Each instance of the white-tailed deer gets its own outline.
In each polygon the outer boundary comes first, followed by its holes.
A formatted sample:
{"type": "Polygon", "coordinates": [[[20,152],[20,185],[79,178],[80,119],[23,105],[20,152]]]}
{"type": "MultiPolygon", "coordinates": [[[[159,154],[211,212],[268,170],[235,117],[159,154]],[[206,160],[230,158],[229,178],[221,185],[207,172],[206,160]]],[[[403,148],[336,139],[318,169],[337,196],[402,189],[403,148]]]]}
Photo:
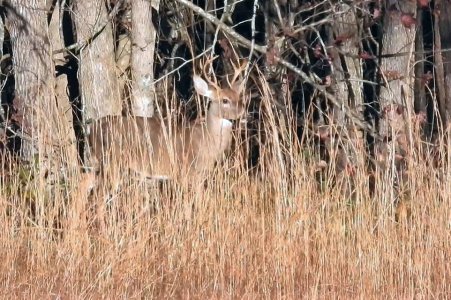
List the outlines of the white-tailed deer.
{"type": "Polygon", "coordinates": [[[92,158],[94,158],[101,169],[112,168],[123,170],[127,168],[142,176],[155,179],[167,179],[176,176],[183,176],[199,174],[212,168],[230,147],[232,139],[232,120],[243,118],[245,111],[245,107],[241,93],[243,86],[238,79],[242,68],[235,68],[235,75],[227,88],[220,88],[216,82],[208,81],[208,83],[195,74],[193,79],[196,92],[200,95],[207,97],[210,101],[208,108],[205,122],[187,122],[174,125],[158,116],[152,118],[113,116],[104,117],[98,120],[92,125],[88,140],[92,158]],[[119,166],[120,161],[123,165],[119,166]]]}

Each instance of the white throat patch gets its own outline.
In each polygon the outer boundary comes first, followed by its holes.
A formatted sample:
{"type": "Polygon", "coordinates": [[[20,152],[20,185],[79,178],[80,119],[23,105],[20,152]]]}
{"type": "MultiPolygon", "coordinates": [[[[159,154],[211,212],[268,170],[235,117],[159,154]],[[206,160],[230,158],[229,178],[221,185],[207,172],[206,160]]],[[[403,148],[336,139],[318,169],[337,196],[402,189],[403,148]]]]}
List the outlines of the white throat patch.
{"type": "Polygon", "coordinates": [[[221,119],[221,128],[223,129],[227,129],[231,128],[233,124],[232,123],[232,122],[226,119],[221,119]]]}

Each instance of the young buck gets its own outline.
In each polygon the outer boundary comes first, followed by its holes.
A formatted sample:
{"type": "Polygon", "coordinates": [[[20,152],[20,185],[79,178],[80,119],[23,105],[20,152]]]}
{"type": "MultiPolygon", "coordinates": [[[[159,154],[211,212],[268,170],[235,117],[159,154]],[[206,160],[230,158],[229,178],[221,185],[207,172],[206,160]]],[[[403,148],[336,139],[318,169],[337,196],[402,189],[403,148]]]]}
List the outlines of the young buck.
{"type": "Polygon", "coordinates": [[[173,126],[167,121],[159,117],[146,118],[138,117],[109,116],[97,120],[92,126],[88,140],[92,156],[100,166],[101,171],[107,173],[106,169],[113,170],[122,168],[112,165],[122,162],[126,168],[144,177],[154,179],[168,179],[177,176],[189,176],[202,174],[212,168],[230,147],[232,139],[232,121],[242,118],[245,113],[245,106],[240,94],[243,86],[238,80],[242,68],[235,68],[235,74],[228,88],[220,88],[216,82],[208,81],[208,83],[195,74],[193,79],[196,92],[210,100],[205,122],[182,122],[173,126]]]}

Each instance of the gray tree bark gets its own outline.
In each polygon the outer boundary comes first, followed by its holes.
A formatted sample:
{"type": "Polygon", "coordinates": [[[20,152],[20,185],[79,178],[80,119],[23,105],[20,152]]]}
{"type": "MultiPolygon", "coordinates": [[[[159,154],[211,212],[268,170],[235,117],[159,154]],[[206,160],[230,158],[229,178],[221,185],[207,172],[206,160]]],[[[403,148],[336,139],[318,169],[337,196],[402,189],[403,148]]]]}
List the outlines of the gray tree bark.
{"type": "Polygon", "coordinates": [[[439,91],[439,107],[443,122],[448,128],[451,118],[451,98],[450,100],[451,92],[451,51],[442,51],[442,50],[451,48],[451,6],[449,2],[450,1],[438,0],[435,3],[435,11],[439,12],[435,17],[435,30],[434,34],[435,42],[435,49],[439,51],[435,54],[435,58],[437,67],[437,74],[438,82],[437,87],[439,91]]]}
{"type": "MultiPolygon", "coordinates": [[[[384,19],[384,33],[382,43],[382,55],[390,55],[405,52],[410,53],[405,55],[383,58],[381,61],[381,67],[382,79],[384,83],[380,95],[380,103],[382,110],[388,110],[390,106],[404,106],[409,112],[413,111],[414,104],[412,91],[414,86],[414,71],[413,67],[415,44],[415,24],[410,24],[410,28],[406,27],[407,22],[402,22],[403,18],[407,18],[409,14],[413,16],[416,12],[416,3],[408,0],[399,0],[395,6],[396,10],[392,10],[386,11],[384,19]]],[[[393,124],[389,124],[389,118],[381,120],[381,134],[388,134],[393,129],[396,131],[404,129],[402,128],[391,128],[393,124]]]]}
{"type": "Polygon", "coordinates": [[[340,99],[352,109],[362,108],[363,102],[363,94],[362,96],[363,85],[360,79],[363,77],[362,60],[358,58],[359,52],[359,41],[362,25],[361,20],[357,18],[357,8],[355,4],[349,5],[344,3],[338,6],[339,15],[334,16],[335,20],[334,25],[338,46],[345,54],[341,54],[337,53],[333,60],[334,70],[334,75],[337,82],[336,86],[337,90],[336,94],[338,99],[340,99]]]}
{"type": "Polygon", "coordinates": [[[410,24],[410,29],[403,25],[402,18],[409,14],[414,15],[416,12],[416,3],[408,0],[403,0],[395,3],[399,3],[398,10],[390,10],[385,13],[384,22],[384,33],[382,43],[382,55],[389,55],[404,52],[409,52],[409,54],[384,58],[381,61],[381,70],[383,77],[384,84],[381,93],[381,106],[383,107],[389,104],[396,104],[413,107],[413,95],[402,94],[405,93],[410,93],[414,83],[414,77],[413,68],[415,45],[415,24],[410,24]]]}
{"type": "Polygon", "coordinates": [[[20,124],[23,137],[20,154],[25,161],[32,161],[37,154],[50,155],[52,147],[58,142],[55,134],[57,110],[53,95],[54,78],[53,73],[54,69],[50,52],[50,46],[48,37],[46,0],[12,0],[5,3],[7,11],[6,25],[11,35],[16,86],[14,104],[16,111],[13,119],[20,124]]]}
{"type": "Polygon", "coordinates": [[[384,29],[381,54],[388,56],[381,59],[381,72],[383,83],[381,90],[379,102],[381,107],[380,132],[383,136],[387,137],[387,142],[379,143],[376,147],[376,159],[387,167],[392,166],[391,161],[393,161],[400,178],[404,176],[404,160],[409,152],[410,146],[412,142],[412,130],[409,128],[414,111],[414,93],[412,93],[415,84],[414,77],[414,69],[416,29],[416,23],[414,19],[416,11],[416,3],[409,0],[401,0],[393,3],[389,1],[388,4],[394,4],[391,8],[387,7],[384,18],[384,29]]]}
{"type": "MultiPolygon", "coordinates": [[[[3,21],[0,17],[0,45],[3,45],[4,41],[4,30],[5,30],[3,21]]],[[[5,117],[5,113],[2,106],[0,104],[0,121],[4,121],[5,117]]],[[[0,139],[2,139],[5,135],[4,129],[0,128],[0,139]]],[[[3,47],[0,47],[0,59],[3,58],[3,47]]],[[[1,143],[0,145],[1,147],[1,143]]]]}
{"type": "Polygon", "coordinates": [[[135,0],[131,2],[132,22],[132,44],[131,67],[132,89],[132,113],[137,116],[152,117],[154,110],[154,100],[155,94],[153,64],[154,66],[154,57],[156,37],[156,31],[152,22],[152,7],[151,1],[145,0],[135,0]]]}
{"type": "MultiPolygon", "coordinates": [[[[335,46],[332,50],[334,54],[332,61],[333,67],[333,71],[335,95],[340,102],[354,110],[362,111],[363,107],[363,84],[361,80],[363,76],[363,70],[362,61],[359,57],[360,40],[362,27],[362,19],[358,17],[358,4],[349,4],[343,3],[336,6],[337,12],[334,16],[335,21],[332,27],[335,34],[335,46]]],[[[346,193],[350,193],[350,189],[343,183],[348,183],[348,175],[349,168],[353,168],[358,162],[364,160],[356,149],[363,149],[364,142],[362,135],[351,126],[352,121],[347,118],[342,110],[338,107],[333,107],[333,116],[330,116],[334,122],[334,130],[337,130],[341,136],[339,148],[335,139],[329,138],[328,149],[338,177],[342,182],[342,188],[346,193]],[[329,142],[335,140],[335,144],[329,142]]]]}
{"type": "MultiPolygon", "coordinates": [[[[77,158],[77,151],[75,134],[74,130],[72,108],[67,91],[67,85],[68,83],[66,74],[62,74],[56,77],[54,89],[58,112],[58,116],[60,116],[61,120],[58,124],[61,130],[61,140],[64,144],[66,149],[65,153],[68,159],[67,160],[75,163],[77,158]]],[[[64,43],[62,33],[62,16],[63,12],[60,6],[61,0],[58,0],[53,8],[49,25],[49,39],[52,51],[64,48],[64,43]]],[[[58,54],[53,56],[54,61],[56,66],[65,64],[66,60],[63,53],[58,54]]],[[[48,6],[50,9],[53,1],[48,1],[48,6]]]]}
{"type": "Polygon", "coordinates": [[[80,53],[80,64],[79,75],[85,120],[97,119],[107,115],[120,115],[122,108],[115,68],[114,42],[113,41],[112,26],[108,19],[108,15],[104,1],[100,0],[76,0],[74,4],[74,17],[77,37],[78,41],[87,41],[95,37],[80,53]],[[107,25],[102,28],[105,23],[107,25]]]}

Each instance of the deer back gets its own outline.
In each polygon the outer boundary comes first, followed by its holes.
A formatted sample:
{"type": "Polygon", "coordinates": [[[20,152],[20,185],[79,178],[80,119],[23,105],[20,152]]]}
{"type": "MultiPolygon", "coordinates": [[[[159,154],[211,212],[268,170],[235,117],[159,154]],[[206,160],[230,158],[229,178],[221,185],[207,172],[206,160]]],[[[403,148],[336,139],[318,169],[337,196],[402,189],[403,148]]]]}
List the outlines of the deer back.
{"type": "Polygon", "coordinates": [[[232,136],[232,124],[230,120],[240,119],[245,114],[245,107],[240,95],[241,89],[240,84],[233,82],[228,88],[220,88],[212,82],[208,83],[201,78],[195,75],[193,79],[196,92],[200,95],[207,97],[210,101],[205,122],[184,122],[174,125],[164,121],[158,117],[147,118],[143,117],[134,117],[112,116],[101,118],[93,124],[89,138],[91,153],[98,167],[110,166],[122,161],[129,168],[148,177],[171,177],[174,173],[185,174],[192,172],[202,172],[212,167],[217,160],[221,158],[230,147],[232,136]]]}

